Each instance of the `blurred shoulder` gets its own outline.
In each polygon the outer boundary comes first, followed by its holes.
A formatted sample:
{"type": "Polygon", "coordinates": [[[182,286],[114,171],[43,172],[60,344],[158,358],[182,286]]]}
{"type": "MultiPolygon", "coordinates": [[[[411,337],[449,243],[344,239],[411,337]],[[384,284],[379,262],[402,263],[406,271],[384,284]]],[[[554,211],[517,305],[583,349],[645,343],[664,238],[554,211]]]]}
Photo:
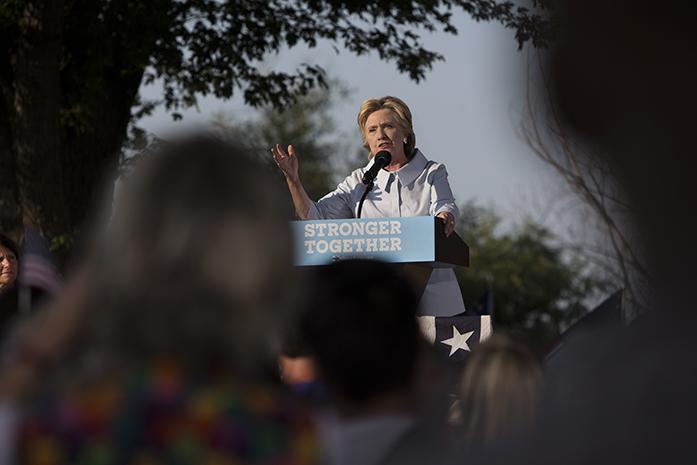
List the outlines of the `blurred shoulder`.
{"type": "Polygon", "coordinates": [[[146,451],[152,458],[165,459],[170,446],[177,446],[184,434],[198,445],[196,459],[203,458],[214,451],[232,462],[269,462],[273,459],[283,463],[302,465],[318,463],[319,451],[314,418],[297,403],[272,387],[255,385],[237,385],[215,377],[210,379],[192,376],[167,366],[158,366],[118,380],[101,381],[74,389],[46,392],[23,409],[19,426],[18,451],[23,463],[31,463],[41,444],[50,441],[56,455],[64,459],[52,463],[71,463],[108,437],[110,442],[104,453],[115,454],[124,453],[137,454],[146,451]],[[231,436],[210,435],[210,431],[243,432],[245,440],[240,441],[231,436]],[[158,426],[167,423],[180,426],[164,430],[158,426]],[[127,446],[122,446],[125,437],[131,439],[127,446]],[[269,436],[278,439],[272,443],[267,442],[269,436]]]}

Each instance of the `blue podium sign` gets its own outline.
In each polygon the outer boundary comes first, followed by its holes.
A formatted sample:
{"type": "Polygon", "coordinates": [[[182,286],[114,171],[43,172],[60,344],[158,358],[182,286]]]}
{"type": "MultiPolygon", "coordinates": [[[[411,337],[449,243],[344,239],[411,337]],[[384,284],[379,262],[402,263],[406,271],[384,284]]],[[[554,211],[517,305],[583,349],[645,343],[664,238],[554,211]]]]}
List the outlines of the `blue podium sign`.
{"type": "Polygon", "coordinates": [[[301,266],[321,265],[339,260],[352,258],[375,259],[396,263],[432,262],[436,261],[434,217],[430,216],[420,216],[416,217],[380,218],[297,221],[291,223],[295,246],[296,265],[301,266]]]}

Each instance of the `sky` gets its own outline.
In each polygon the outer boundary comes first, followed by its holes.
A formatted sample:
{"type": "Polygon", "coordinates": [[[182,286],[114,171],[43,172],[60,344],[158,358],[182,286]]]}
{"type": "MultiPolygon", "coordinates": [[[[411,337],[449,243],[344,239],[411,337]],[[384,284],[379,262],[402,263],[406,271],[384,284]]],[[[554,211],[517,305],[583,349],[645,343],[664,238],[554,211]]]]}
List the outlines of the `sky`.
{"type": "MultiPolygon", "coordinates": [[[[424,80],[417,84],[398,71],[393,63],[380,61],[375,53],[360,57],[342,50],[338,55],[328,43],[320,43],[316,49],[297,47],[269,57],[264,66],[291,70],[301,62],[317,63],[326,70],[330,78],[340,78],[352,91],[349,98],[335,106],[334,118],[339,130],[359,145],[360,140],[355,120],[360,103],[366,98],[393,95],[405,101],[411,109],[418,147],[428,158],[445,164],[449,173],[449,179],[458,203],[473,199],[483,204],[495,206],[506,220],[517,222],[525,215],[541,216],[547,205],[553,202],[561,188],[558,180],[548,167],[542,163],[520,139],[518,133],[525,101],[527,65],[531,50],[519,51],[512,30],[508,30],[498,23],[477,23],[464,13],[454,15],[453,21],[458,30],[458,35],[438,33],[424,35],[424,45],[445,55],[445,61],[436,63],[424,80]]],[[[253,114],[238,95],[228,102],[209,97],[199,100],[199,108],[183,111],[183,121],[175,122],[162,108],[140,122],[141,127],[155,134],[164,135],[184,128],[206,125],[213,113],[221,111],[242,119],[253,114]]],[[[140,89],[144,98],[157,98],[162,89],[155,85],[140,89]]],[[[287,145],[293,141],[278,141],[287,145]]]]}

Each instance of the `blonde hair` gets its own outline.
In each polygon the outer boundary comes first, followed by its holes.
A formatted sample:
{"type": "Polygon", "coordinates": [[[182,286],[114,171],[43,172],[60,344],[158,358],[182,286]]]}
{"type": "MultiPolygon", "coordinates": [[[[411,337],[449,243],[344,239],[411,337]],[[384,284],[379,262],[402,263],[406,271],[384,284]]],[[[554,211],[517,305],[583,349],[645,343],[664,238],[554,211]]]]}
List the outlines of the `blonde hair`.
{"type": "Polygon", "coordinates": [[[463,374],[460,389],[461,404],[460,409],[461,421],[469,442],[487,444],[498,439],[511,438],[519,434],[525,434],[531,427],[534,422],[542,379],[542,371],[539,363],[527,348],[502,335],[495,335],[474,350],[468,361],[463,374]]]}
{"type": "Polygon", "coordinates": [[[378,99],[366,99],[361,105],[357,117],[357,122],[360,130],[361,140],[364,148],[369,149],[365,134],[365,125],[370,114],[383,109],[389,109],[395,114],[400,125],[404,129],[408,131],[407,139],[404,145],[404,153],[409,161],[414,155],[416,137],[413,129],[412,116],[411,112],[408,107],[401,99],[391,96],[386,96],[378,99]]]}

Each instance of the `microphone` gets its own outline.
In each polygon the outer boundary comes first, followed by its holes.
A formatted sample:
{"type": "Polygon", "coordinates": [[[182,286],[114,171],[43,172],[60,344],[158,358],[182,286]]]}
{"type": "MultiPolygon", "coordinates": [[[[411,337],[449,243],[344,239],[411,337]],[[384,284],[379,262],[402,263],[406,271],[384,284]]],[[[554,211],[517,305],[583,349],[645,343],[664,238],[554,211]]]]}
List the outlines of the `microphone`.
{"type": "Polygon", "coordinates": [[[374,156],[374,162],[372,166],[368,171],[364,173],[362,180],[363,184],[368,185],[372,184],[380,170],[390,164],[392,158],[390,152],[383,149],[374,156]]]}

